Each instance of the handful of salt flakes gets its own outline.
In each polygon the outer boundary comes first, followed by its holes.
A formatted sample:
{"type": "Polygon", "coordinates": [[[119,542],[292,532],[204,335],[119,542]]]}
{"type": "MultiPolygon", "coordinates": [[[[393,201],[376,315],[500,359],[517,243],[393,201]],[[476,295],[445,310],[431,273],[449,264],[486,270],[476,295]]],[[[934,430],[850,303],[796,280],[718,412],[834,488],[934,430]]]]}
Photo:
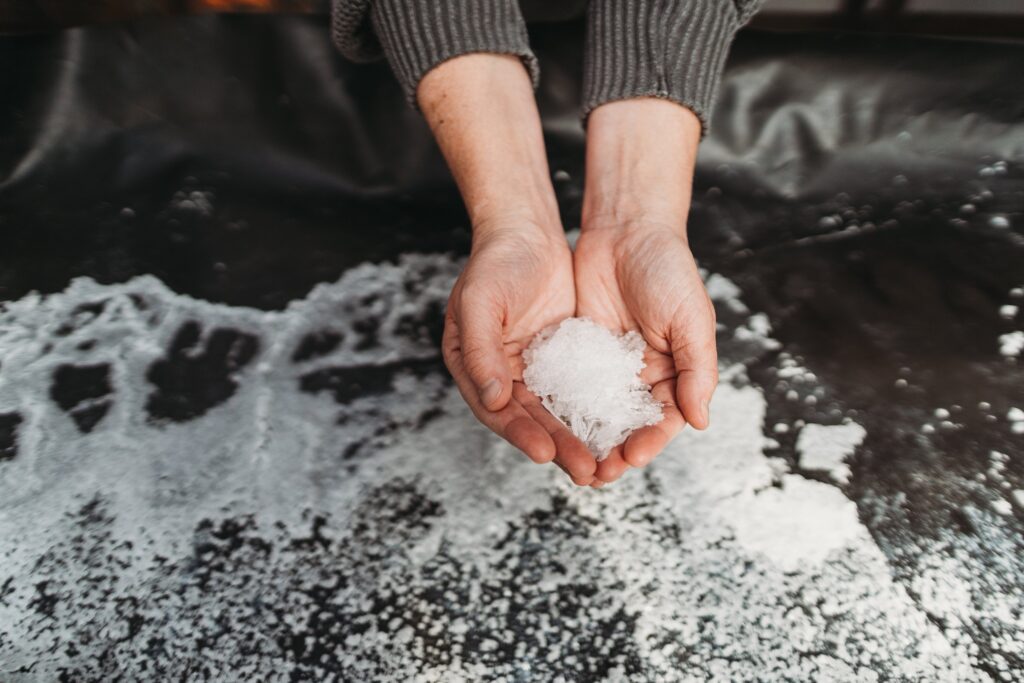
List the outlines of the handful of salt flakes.
{"type": "Polygon", "coordinates": [[[527,388],[541,399],[543,405],[585,443],[598,461],[603,460],[614,447],[622,443],[636,429],[661,422],[663,406],[652,396],[650,387],[641,380],[640,373],[645,366],[643,359],[645,341],[636,331],[618,335],[587,318],[569,318],[540,332],[523,354],[525,364],[524,381],[527,388]]]}

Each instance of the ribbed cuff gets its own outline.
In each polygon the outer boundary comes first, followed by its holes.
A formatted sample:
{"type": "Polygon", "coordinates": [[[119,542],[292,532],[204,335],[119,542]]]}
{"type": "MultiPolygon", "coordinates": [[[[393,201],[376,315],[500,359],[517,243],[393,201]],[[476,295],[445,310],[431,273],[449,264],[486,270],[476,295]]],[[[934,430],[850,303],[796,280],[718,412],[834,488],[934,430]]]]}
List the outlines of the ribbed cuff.
{"type": "Polygon", "coordinates": [[[518,55],[528,70],[535,87],[539,79],[539,67],[529,45],[526,27],[517,0],[373,0],[371,7],[371,16],[374,29],[386,56],[411,105],[417,109],[416,89],[423,76],[434,67],[447,60],[460,55],[481,52],[518,55]]]}
{"type": "Polygon", "coordinates": [[[701,121],[702,133],[706,135],[726,55],[741,19],[732,0],[591,0],[588,8],[583,90],[583,120],[596,107],[607,102],[637,97],[656,97],[672,100],[692,110],[701,121]]]}

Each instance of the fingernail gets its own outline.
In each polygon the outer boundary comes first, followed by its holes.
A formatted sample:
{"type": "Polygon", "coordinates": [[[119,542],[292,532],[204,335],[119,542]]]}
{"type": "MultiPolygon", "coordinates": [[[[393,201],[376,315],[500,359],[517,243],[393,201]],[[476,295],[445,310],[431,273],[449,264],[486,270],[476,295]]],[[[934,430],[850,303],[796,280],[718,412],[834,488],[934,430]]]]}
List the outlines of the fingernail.
{"type": "Polygon", "coordinates": [[[500,381],[496,379],[492,379],[485,384],[480,393],[480,397],[485,407],[489,407],[497,401],[500,395],[502,387],[500,381]]]}
{"type": "Polygon", "coordinates": [[[701,402],[701,412],[704,424],[707,425],[710,423],[709,404],[707,399],[703,399],[701,402]]]}

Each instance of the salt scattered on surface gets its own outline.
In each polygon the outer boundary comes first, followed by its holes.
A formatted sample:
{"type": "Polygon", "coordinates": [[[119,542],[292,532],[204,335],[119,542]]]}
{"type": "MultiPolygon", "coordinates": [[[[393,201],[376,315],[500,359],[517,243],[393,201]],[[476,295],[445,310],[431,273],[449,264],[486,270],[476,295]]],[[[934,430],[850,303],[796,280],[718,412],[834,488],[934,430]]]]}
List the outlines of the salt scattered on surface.
{"type": "MultiPolygon", "coordinates": [[[[400,680],[568,680],[575,664],[598,680],[886,680],[983,681],[994,669],[1019,677],[1020,639],[1021,569],[1007,516],[965,508],[973,533],[945,532],[935,541],[913,536],[897,545],[898,563],[888,559],[865,526],[872,515],[889,515],[899,525],[902,497],[861,497],[863,517],[837,487],[787,472],[782,459],[765,457],[766,394],[748,382],[743,365],[726,366],[714,401],[715,427],[705,432],[685,430],[641,476],[623,477],[612,494],[572,488],[556,468],[535,466],[473,420],[457,392],[436,373],[399,373],[386,393],[361,392],[340,405],[328,392],[300,390],[303,377],[408,361],[438,361],[432,340],[406,332],[408,315],[430,316],[443,305],[461,264],[448,256],[427,256],[356,268],[277,313],[195,301],[148,277],[110,286],[77,280],[63,294],[29,296],[0,310],[0,412],[28,405],[18,458],[0,461],[0,549],[6,574],[17,577],[0,605],[0,671],[26,670],[53,679],[59,666],[98,680],[113,677],[103,656],[115,657],[119,675],[136,680],[152,677],[154,661],[181,677],[188,663],[202,660],[213,678],[283,678],[335,669],[351,680],[367,680],[383,671],[400,680]],[[184,423],[157,427],[146,420],[147,370],[191,319],[207,330],[231,328],[260,338],[260,356],[234,375],[238,392],[209,413],[184,423]],[[47,397],[52,371],[63,362],[110,363],[115,400],[110,413],[89,436],[74,436],[72,420],[47,397]],[[288,360],[303,338],[326,325],[350,332],[334,351],[296,366],[288,360]],[[361,349],[353,324],[365,319],[369,293],[383,300],[372,310],[380,347],[361,349]],[[56,330],[84,304],[104,300],[108,310],[64,338],[56,330]],[[197,538],[215,554],[196,554],[196,524],[209,519],[231,534],[224,540],[202,531],[197,538]],[[169,634],[187,633],[168,655],[145,645],[169,634]],[[279,639],[316,654],[301,661],[276,649],[279,639]],[[78,523],[80,508],[102,513],[105,521],[86,529],[78,523]],[[986,552],[1003,562],[998,573],[977,570],[986,552]],[[367,443],[354,461],[339,452],[342,444],[367,443]],[[309,529],[308,513],[327,515],[321,535],[309,529]],[[83,562],[69,541],[84,534],[89,554],[83,562]],[[92,588],[94,576],[112,582],[101,600],[92,588]],[[75,347],[89,337],[104,340],[85,355],[75,347]],[[52,615],[37,608],[50,595],[60,595],[52,615]],[[191,588],[198,564],[210,588],[191,588]],[[378,438],[374,429],[390,421],[400,427],[378,438]],[[152,570],[137,557],[168,558],[152,570]],[[440,407],[440,415],[419,425],[422,413],[440,407]],[[132,638],[126,622],[143,615],[132,638]],[[55,347],[41,356],[41,339],[55,347]]],[[[793,384],[814,382],[793,360],[793,384]]]]}
{"type": "Polygon", "coordinates": [[[832,479],[841,484],[848,484],[851,473],[850,468],[845,461],[863,440],[866,433],[861,425],[852,422],[847,424],[830,426],[815,424],[809,424],[802,429],[796,443],[800,467],[805,470],[827,472],[832,479]]]}
{"type": "Polygon", "coordinates": [[[618,336],[587,318],[571,318],[539,333],[523,354],[526,365],[523,375],[527,388],[541,399],[543,405],[585,443],[598,460],[604,459],[612,448],[622,443],[637,428],[658,423],[662,418],[662,405],[650,394],[650,387],[639,378],[644,366],[643,355],[646,345],[642,337],[634,331],[618,336]]]}

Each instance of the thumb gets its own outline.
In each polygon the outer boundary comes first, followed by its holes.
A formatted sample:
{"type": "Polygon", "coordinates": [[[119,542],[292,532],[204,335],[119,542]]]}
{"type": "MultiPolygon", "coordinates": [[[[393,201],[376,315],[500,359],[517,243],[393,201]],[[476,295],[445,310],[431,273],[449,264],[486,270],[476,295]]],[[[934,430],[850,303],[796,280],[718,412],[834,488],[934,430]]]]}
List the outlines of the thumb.
{"type": "Polygon", "coordinates": [[[718,368],[714,309],[708,299],[707,312],[691,317],[681,325],[677,325],[670,340],[675,368],[678,373],[676,391],[678,406],[688,423],[699,429],[706,429],[710,424],[709,405],[718,381],[718,368]]]}
{"type": "Polygon", "coordinates": [[[503,309],[494,302],[466,296],[462,301],[459,331],[463,365],[478,393],[482,405],[491,412],[500,410],[508,404],[512,391],[512,378],[503,343],[503,309]]]}

